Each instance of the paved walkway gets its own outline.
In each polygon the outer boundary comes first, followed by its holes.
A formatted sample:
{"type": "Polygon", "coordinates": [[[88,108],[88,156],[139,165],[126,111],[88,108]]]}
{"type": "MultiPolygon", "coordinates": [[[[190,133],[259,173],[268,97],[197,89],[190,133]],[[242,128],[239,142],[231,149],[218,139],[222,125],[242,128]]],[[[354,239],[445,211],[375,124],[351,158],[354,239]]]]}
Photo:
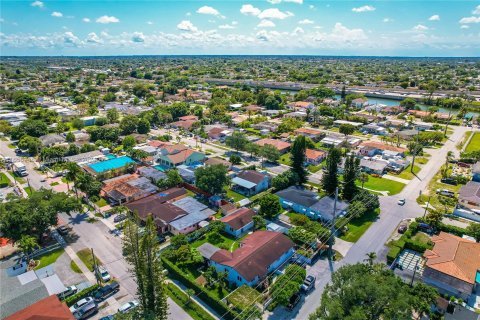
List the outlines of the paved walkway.
{"type": "Polygon", "coordinates": [[[386,174],[381,177],[384,178],[385,178],[390,180],[399,182],[405,184],[407,184],[411,181],[406,179],[405,179],[390,175],[386,174]]]}
{"type": "MultiPolygon", "coordinates": [[[[216,319],[220,319],[220,316],[209,306],[196,296],[192,296],[191,299],[193,300],[203,309],[214,318],[216,319]]],[[[171,280],[167,281],[172,283],[185,293],[185,290],[188,288],[185,286],[181,283],[177,281],[171,280]]]]}
{"type": "Polygon", "coordinates": [[[335,240],[335,242],[333,246],[333,249],[339,252],[343,257],[346,256],[348,252],[354,244],[354,243],[342,240],[342,239],[336,237],[335,240]]]}
{"type": "Polygon", "coordinates": [[[91,283],[96,283],[96,278],[94,274],[87,268],[83,262],[78,256],[71,246],[66,246],[65,248],[65,252],[67,253],[71,260],[73,260],[82,272],[91,283]]]}
{"type": "Polygon", "coordinates": [[[18,188],[21,192],[23,196],[24,197],[28,197],[28,195],[26,191],[24,189],[21,183],[17,182],[8,171],[3,170],[2,172],[6,175],[9,180],[13,183],[15,187],[19,187],[18,188]]]}

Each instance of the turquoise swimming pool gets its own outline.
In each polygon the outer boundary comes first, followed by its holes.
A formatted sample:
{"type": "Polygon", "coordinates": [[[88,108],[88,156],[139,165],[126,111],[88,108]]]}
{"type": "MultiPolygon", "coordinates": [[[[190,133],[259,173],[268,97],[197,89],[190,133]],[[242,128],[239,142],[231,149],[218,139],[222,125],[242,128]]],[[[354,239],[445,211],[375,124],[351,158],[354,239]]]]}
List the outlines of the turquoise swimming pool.
{"type": "Polygon", "coordinates": [[[116,155],[109,153],[110,154],[106,154],[105,157],[108,159],[115,159],[116,157],[116,155]]]}
{"type": "Polygon", "coordinates": [[[120,168],[126,166],[126,165],[131,163],[135,163],[135,161],[129,157],[127,156],[121,156],[123,157],[114,158],[107,160],[95,163],[88,165],[91,169],[98,173],[100,173],[120,168]]]}

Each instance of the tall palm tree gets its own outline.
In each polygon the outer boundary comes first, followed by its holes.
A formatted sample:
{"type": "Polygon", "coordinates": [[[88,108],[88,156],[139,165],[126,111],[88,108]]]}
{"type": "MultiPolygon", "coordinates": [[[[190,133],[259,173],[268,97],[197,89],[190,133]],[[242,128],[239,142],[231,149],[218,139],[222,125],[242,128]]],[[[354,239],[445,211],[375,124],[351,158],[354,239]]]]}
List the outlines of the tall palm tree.
{"type": "Polygon", "coordinates": [[[367,262],[368,262],[369,265],[372,266],[374,261],[377,257],[377,254],[374,252],[370,252],[366,254],[367,258],[363,260],[367,262]]]}
{"type": "MultiPolygon", "coordinates": [[[[68,162],[65,164],[65,168],[67,171],[65,177],[67,181],[67,186],[69,191],[70,191],[70,187],[69,182],[74,182],[74,184],[76,183],[78,176],[81,171],[81,168],[76,163],[72,162],[68,162]]],[[[75,185],[75,190],[77,198],[78,198],[78,191],[76,186],[75,185]]]]}

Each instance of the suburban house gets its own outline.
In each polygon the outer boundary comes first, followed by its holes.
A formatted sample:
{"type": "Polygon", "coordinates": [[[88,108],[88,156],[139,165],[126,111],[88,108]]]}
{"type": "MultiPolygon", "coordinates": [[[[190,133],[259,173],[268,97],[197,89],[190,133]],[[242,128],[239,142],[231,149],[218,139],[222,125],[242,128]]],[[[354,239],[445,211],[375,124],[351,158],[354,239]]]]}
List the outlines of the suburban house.
{"type": "Polygon", "coordinates": [[[307,117],[309,115],[305,112],[299,111],[295,111],[293,112],[287,113],[282,116],[285,118],[295,118],[301,120],[305,120],[307,117]]]}
{"type": "Polygon", "coordinates": [[[354,126],[357,129],[364,125],[362,124],[364,123],[348,121],[344,120],[335,120],[333,123],[333,124],[335,127],[339,127],[343,124],[346,124],[354,126]]]}
{"type": "Polygon", "coordinates": [[[304,112],[308,109],[312,109],[316,106],[311,102],[303,101],[296,101],[298,102],[294,102],[291,106],[292,109],[298,111],[304,111],[304,112]]]}
{"type": "Polygon", "coordinates": [[[375,124],[371,123],[373,124],[368,124],[363,126],[361,129],[361,131],[372,134],[381,135],[385,135],[387,132],[385,128],[376,124],[375,124]]]}
{"type": "Polygon", "coordinates": [[[209,166],[210,165],[214,165],[221,164],[225,166],[228,170],[230,170],[232,166],[232,163],[228,161],[221,158],[213,157],[214,158],[210,158],[205,161],[205,165],[209,166]]]}
{"type": "Polygon", "coordinates": [[[291,144],[287,142],[281,140],[266,138],[256,141],[255,143],[261,147],[265,145],[270,145],[274,147],[282,154],[287,153],[290,148],[291,144]]]}
{"type": "Polygon", "coordinates": [[[103,185],[101,191],[101,195],[107,198],[112,205],[121,204],[139,199],[158,191],[158,187],[152,183],[148,178],[142,177],[136,174],[127,174],[103,181],[103,185]]]}
{"type": "Polygon", "coordinates": [[[383,175],[389,163],[385,160],[366,157],[365,159],[365,157],[360,160],[360,169],[365,172],[370,173],[374,173],[379,175],[383,175]]]}
{"type": "Polygon", "coordinates": [[[218,140],[222,141],[233,132],[225,127],[212,127],[208,132],[208,138],[214,140],[218,140]]]}
{"type": "Polygon", "coordinates": [[[156,184],[159,181],[167,178],[167,174],[163,172],[152,167],[146,166],[145,167],[141,167],[137,169],[138,174],[144,177],[149,179],[152,183],[156,184]]]}
{"type": "MultiPolygon", "coordinates": [[[[201,162],[205,159],[205,155],[202,153],[189,148],[182,144],[161,143],[163,144],[158,144],[157,152],[154,158],[155,162],[167,168],[173,168],[183,164],[188,165],[196,164],[201,162]]],[[[151,145],[156,141],[151,141],[149,144],[151,145]]]]}
{"type": "Polygon", "coordinates": [[[275,132],[278,128],[278,124],[274,122],[269,121],[266,121],[258,123],[252,125],[252,129],[253,128],[257,130],[264,131],[275,132]]]}
{"type": "Polygon", "coordinates": [[[216,247],[208,243],[202,245],[197,249],[203,257],[208,261],[209,265],[214,266],[217,272],[227,272],[229,282],[239,287],[245,284],[249,286],[253,286],[264,280],[266,276],[288,261],[294,255],[294,244],[288,237],[281,233],[269,231],[256,231],[248,236],[240,242],[240,247],[232,252],[216,247]]]}
{"type": "Polygon", "coordinates": [[[264,108],[257,105],[249,105],[245,107],[245,111],[248,113],[257,113],[264,109],[264,108]]]}
{"type": "Polygon", "coordinates": [[[39,139],[43,147],[50,147],[55,145],[64,144],[66,141],[65,137],[59,134],[49,134],[41,136],[40,135],[39,139]]]}
{"type": "Polygon", "coordinates": [[[224,231],[229,234],[237,238],[241,237],[246,233],[253,229],[254,226],[253,217],[256,213],[252,210],[247,208],[239,208],[230,212],[225,216],[220,219],[224,224],[224,231]]]}
{"type": "Polygon", "coordinates": [[[422,122],[415,122],[413,125],[414,129],[418,131],[423,131],[432,130],[434,125],[432,123],[422,122]]]}
{"type": "Polygon", "coordinates": [[[472,167],[472,181],[479,182],[480,182],[480,161],[477,161],[472,167]]]}
{"type": "Polygon", "coordinates": [[[317,165],[321,163],[326,157],[327,156],[327,152],[322,150],[308,149],[306,149],[305,154],[306,160],[306,164],[309,165],[317,165]]]}
{"type": "Polygon", "coordinates": [[[426,261],[424,268],[423,277],[424,282],[437,288],[441,293],[445,293],[459,297],[465,300],[476,290],[480,287],[480,244],[445,232],[440,232],[439,236],[433,236],[432,239],[434,246],[432,250],[426,250],[424,254],[426,261]]]}
{"type": "Polygon", "coordinates": [[[172,202],[173,205],[185,211],[187,215],[181,217],[169,223],[169,230],[173,235],[182,234],[187,234],[208,225],[207,221],[211,216],[216,215],[214,211],[208,208],[208,206],[203,204],[199,202],[195,199],[191,197],[186,197],[179,200],[172,202]]]}
{"type": "Polygon", "coordinates": [[[96,119],[100,118],[100,116],[85,116],[87,117],[83,117],[79,119],[83,121],[84,126],[91,126],[95,125],[96,121],[96,119]]]}
{"type": "Polygon", "coordinates": [[[299,128],[294,131],[294,133],[297,135],[303,135],[303,136],[311,138],[314,141],[318,141],[322,139],[325,135],[322,131],[310,128],[299,128]]]}
{"type": "Polygon", "coordinates": [[[365,106],[368,101],[366,98],[357,98],[353,100],[352,99],[351,105],[352,107],[357,108],[361,108],[365,106]]]}
{"type": "Polygon", "coordinates": [[[52,295],[34,303],[25,308],[18,311],[3,319],[7,320],[44,319],[67,320],[72,320],[76,319],[70,310],[66,303],[62,302],[54,293],[52,295]]]}
{"type": "Polygon", "coordinates": [[[263,173],[252,170],[246,170],[241,172],[235,177],[231,180],[232,186],[232,190],[246,196],[251,196],[259,193],[268,189],[270,185],[270,176],[267,172],[263,173]]]}
{"type": "Polygon", "coordinates": [[[181,121],[198,121],[198,117],[194,115],[187,115],[185,116],[179,117],[178,120],[181,121]]]}
{"type": "Polygon", "coordinates": [[[383,154],[384,151],[395,152],[398,156],[402,156],[402,158],[407,150],[406,149],[385,144],[381,142],[375,141],[363,141],[359,146],[359,154],[362,156],[367,156],[371,157],[378,154],[383,154]]]}
{"type": "MultiPolygon", "coordinates": [[[[333,218],[334,199],[330,197],[326,196],[320,199],[317,193],[307,190],[297,186],[291,186],[288,188],[277,192],[276,195],[280,198],[280,202],[283,208],[292,210],[298,213],[303,214],[312,219],[317,220],[331,221],[333,218]]],[[[336,205],[335,216],[336,217],[344,216],[348,207],[348,203],[339,200],[336,205]]]]}
{"type": "Polygon", "coordinates": [[[476,210],[480,210],[480,182],[473,181],[469,181],[465,185],[461,187],[458,193],[458,203],[463,207],[470,209],[476,210]]]}
{"type": "Polygon", "coordinates": [[[174,122],[173,122],[169,124],[171,127],[179,129],[189,130],[194,126],[192,125],[198,121],[196,120],[187,120],[181,121],[182,120],[174,122]]]}

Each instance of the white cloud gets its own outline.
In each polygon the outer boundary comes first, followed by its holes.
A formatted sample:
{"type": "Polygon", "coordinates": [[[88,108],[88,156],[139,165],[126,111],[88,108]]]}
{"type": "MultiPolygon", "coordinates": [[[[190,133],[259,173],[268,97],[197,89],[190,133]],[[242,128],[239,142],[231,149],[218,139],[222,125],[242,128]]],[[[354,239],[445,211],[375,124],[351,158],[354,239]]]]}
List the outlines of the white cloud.
{"type": "MultiPolygon", "coordinates": [[[[303,0],[283,0],[283,2],[288,2],[292,3],[303,4],[303,0]]],[[[278,4],[282,2],[282,0],[267,0],[267,2],[268,2],[275,5],[276,4],[278,4]]]]}
{"type": "Polygon", "coordinates": [[[313,5],[309,5],[309,8],[313,10],[314,8],[315,10],[315,6],[313,5]]]}
{"type": "Polygon", "coordinates": [[[459,23],[464,24],[476,23],[480,23],[480,17],[470,16],[472,17],[465,17],[460,20],[459,23]]]}
{"type": "Polygon", "coordinates": [[[272,4],[277,4],[281,3],[281,0],[268,0],[266,1],[272,4]]]}
{"type": "Polygon", "coordinates": [[[293,32],[294,35],[297,35],[305,33],[305,31],[300,27],[296,27],[294,31],[293,32]]]}
{"type": "Polygon", "coordinates": [[[350,29],[342,25],[342,23],[338,22],[337,22],[334,27],[330,36],[331,39],[344,41],[357,41],[367,39],[367,37],[364,32],[363,29],[350,29]]]}
{"type": "Polygon", "coordinates": [[[419,32],[424,32],[430,29],[428,27],[421,24],[419,24],[413,27],[413,29],[414,31],[419,32]]]}
{"type": "Polygon", "coordinates": [[[264,42],[268,42],[270,39],[267,31],[265,30],[261,30],[256,34],[256,38],[261,41],[264,42]]]}
{"type": "Polygon", "coordinates": [[[385,23],[393,22],[393,19],[386,17],[388,18],[384,18],[383,21],[385,23]]]}
{"type": "Polygon", "coordinates": [[[143,33],[141,32],[134,32],[131,39],[133,41],[131,42],[140,43],[145,42],[145,37],[143,33]]]}
{"type": "Polygon", "coordinates": [[[103,42],[100,38],[95,32],[92,32],[87,35],[86,42],[91,43],[101,43],[103,42]]]}
{"type": "Polygon", "coordinates": [[[304,25],[309,24],[313,24],[314,22],[314,21],[307,19],[305,19],[300,21],[297,23],[304,25]]]}
{"type": "Polygon", "coordinates": [[[147,21],[146,24],[151,25],[155,24],[151,21],[147,21]]]}
{"type": "Polygon", "coordinates": [[[226,17],[222,16],[218,10],[212,7],[208,6],[202,6],[204,7],[200,7],[196,12],[200,14],[204,14],[217,16],[218,17],[224,18],[226,17]]]}
{"type": "Polygon", "coordinates": [[[88,18],[83,18],[82,21],[86,23],[88,23],[92,21],[88,18]]]}
{"type": "Polygon", "coordinates": [[[223,24],[225,25],[219,25],[218,28],[221,29],[235,29],[235,26],[227,24],[223,24]]]}
{"type": "Polygon", "coordinates": [[[231,24],[233,25],[237,25],[238,23],[238,21],[232,21],[231,24]]]}
{"type": "Polygon", "coordinates": [[[294,14],[288,11],[284,12],[276,8],[270,8],[261,12],[258,16],[261,19],[282,19],[282,20],[289,17],[294,16],[294,14]]]}
{"type": "Polygon", "coordinates": [[[51,13],[51,16],[54,17],[63,17],[63,14],[60,12],[55,11],[51,13]]]}
{"type": "Polygon", "coordinates": [[[81,42],[77,36],[76,36],[71,32],[69,31],[64,33],[63,40],[65,44],[73,45],[75,46],[81,43],[81,42]]]}
{"type": "Polygon", "coordinates": [[[245,15],[249,15],[258,16],[261,12],[261,10],[255,7],[250,4],[245,4],[241,6],[240,12],[245,15]]]}
{"type": "Polygon", "coordinates": [[[44,3],[41,1],[35,1],[31,3],[31,6],[36,7],[42,8],[44,7],[44,3]]]}
{"type": "Polygon", "coordinates": [[[440,16],[438,15],[433,15],[427,20],[432,21],[440,21],[440,16]]]}
{"type": "Polygon", "coordinates": [[[261,22],[256,26],[260,28],[270,27],[274,27],[276,26],[275,23],[269,20],[263,19],[265,20],[261,20],[261,22]]]}
{"type": "Polygon", "coordinates": [[[113,16],[109,16],[105,15],[96,19],[96,22],[99,23],[103,24],[116,23],[120,22],[121,21],[117,18],[113,16]]]}
{"type": "Polygon", "coordinates": [[[352,8],[352,11],[355,12],[359,13],[363,12],[367,12],[374,11],[377,9],[374,7],[369,5],[365,5],[360,7],[354,8],[352,8]]]}
{"type": "Polygon", "coordinates": [[[471,12],[474,14],[480,15],[480,5],[479,5],[471,12]]]}
{"type": "Polygon", "coordinates": [[[467,25],[461,25],[460,28],[463,29],[468,29],[471,28],[467,25]]]}
{"type": "Polygon", "coordinates": [[[182,20],[177,26],[178,29],[183,31],[187,31],[194,32],[198,31],[198,28],[194,26],[191,22],[192,21],[186,20],[182,20]]]}

